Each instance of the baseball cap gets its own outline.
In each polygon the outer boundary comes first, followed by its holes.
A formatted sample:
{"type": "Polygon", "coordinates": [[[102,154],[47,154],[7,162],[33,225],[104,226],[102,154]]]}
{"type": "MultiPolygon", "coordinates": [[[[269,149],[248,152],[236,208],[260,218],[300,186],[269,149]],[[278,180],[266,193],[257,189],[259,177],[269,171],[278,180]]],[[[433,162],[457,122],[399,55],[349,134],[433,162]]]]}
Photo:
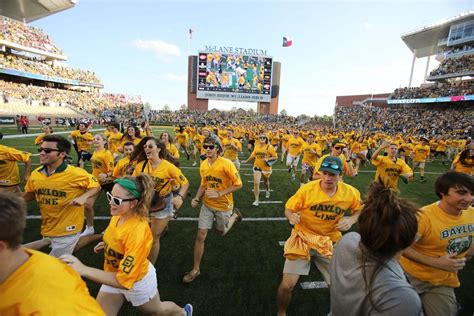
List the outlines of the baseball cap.
{"type": "Polygon", "coordinates": [[[343,164],[340,158],[333,156],[328,156],[324,158],[318,171],[325,171],[335,175],[341,175],[343,170],[343,164]]]}
{"type": "Polygon", "coordinates": [[[346,147],[346,144],[342,141],[338,139],[334,139],[336,140],[333,140],[332,144],[333,148],[335,146],[346,147]]]}

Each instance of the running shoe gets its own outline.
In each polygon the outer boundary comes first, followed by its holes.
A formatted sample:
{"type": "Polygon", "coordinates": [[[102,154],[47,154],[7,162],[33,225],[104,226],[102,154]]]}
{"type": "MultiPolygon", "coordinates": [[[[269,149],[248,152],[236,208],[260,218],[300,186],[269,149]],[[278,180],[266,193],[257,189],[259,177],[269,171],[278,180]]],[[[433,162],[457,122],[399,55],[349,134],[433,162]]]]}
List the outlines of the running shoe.
{"type": "Polygon", "coordinates": [[[265,196],[267,199],[270,198],[270,192],[268,189],[265,194],[265,196]]]}
{"type": "Polygon", "coordinates": [[[196,162],[193,162],[192,166],[194,167],[198,164],[196,162]]]}
{"type": "Polygon", "coordinates": [[[80,237],[89,236],[89,235],[93,235],[95,231],[93,226],[91,227],[86,225],[86,227],[82,233],[81,233],[80,237]]]}
{"type": "Polygon", "coordinates": [[[186,304],[184,308],[186,315],[187,316],[192,316],[193,314],[193,306],[190,304],[186,304]]]}
{"type": "Polygon", "coordinates": [[[259,202],[260,201],[256,200],[251,204],[254,206],[259,206],[259,202]]]}

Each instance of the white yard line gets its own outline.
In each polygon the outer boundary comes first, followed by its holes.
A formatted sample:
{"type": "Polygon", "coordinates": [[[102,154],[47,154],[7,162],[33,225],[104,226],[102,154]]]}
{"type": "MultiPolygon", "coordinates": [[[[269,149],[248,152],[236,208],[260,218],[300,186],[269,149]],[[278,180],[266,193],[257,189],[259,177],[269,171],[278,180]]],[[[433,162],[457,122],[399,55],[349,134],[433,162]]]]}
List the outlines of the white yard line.
{"type": "Polygon", "coordinates": [[[326,282],[322,281],[315,281],[311,282],[304,282],[300,283],[301,288],[305,290],[316,289],[328,288],[328,284],[326,282]]]}
{"type": "MultiPolygon", "coordinates": [[[[243,218],[243,221],[254,222],[267,221],[271,222],[272,221],[287,221],[287,218],[283,217],[268,217],[264,218],[243,218]]],[[[184,221],[197,221],[200,219],[196,217],[178,217],[177,219],[173,219],[171,220],[184,221]]],[[[95,216],[94,219],[99,220],[110,220],[111,216],[95,216]]],[[[41,219],[41,215],[29,215],[25,218],[30,219],[41,219]]]]}

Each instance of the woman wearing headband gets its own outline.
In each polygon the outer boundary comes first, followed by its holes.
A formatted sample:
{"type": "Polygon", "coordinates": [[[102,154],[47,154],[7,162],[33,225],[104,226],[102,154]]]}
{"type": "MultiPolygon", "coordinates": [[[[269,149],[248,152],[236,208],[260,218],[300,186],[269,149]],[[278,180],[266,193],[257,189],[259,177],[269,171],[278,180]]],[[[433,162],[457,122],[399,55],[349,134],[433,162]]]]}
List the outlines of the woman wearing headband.
{"type": "Polygon", "coordinates": [[[77,258],[71,255],[64,255],[60,259],[71,266],[82,276],[102,284],[98,294],[97,300],[107,315],[117,315],[125,300],[129,301],[132,305],[138,307],[142,313],[155,314],[192,315],[192,306],[188,303],[183,309],[170,301],[162,302],[158,293],[155,267],[147,260],[153,241],[152,235],[148,222],[148,211],[154,192],[153,188],[154,184],[152,179],[147,175],[141,174],[136,177],[128,177],[117,179],[111,192],[107,194],[112,217],[104,235],[104,241],[98,244],[93,250],[97,253],[103,250],[105,259],[104,264],[104,271],[83,265],[77,258]]]}

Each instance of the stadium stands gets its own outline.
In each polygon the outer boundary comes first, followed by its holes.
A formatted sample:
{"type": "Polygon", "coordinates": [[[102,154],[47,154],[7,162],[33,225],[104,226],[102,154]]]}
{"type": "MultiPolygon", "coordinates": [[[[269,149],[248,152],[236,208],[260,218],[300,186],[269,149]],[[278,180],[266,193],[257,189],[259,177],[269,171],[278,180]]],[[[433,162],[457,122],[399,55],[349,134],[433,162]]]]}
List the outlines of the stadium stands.
{"type": "Polygon", "coordinates": [[[471,74],[471,76],[474,72],[474,54],[472,55],[465,55],[458,58],[448,58],[443,61],[439,66],[430,73],[430,77],[427,79],[431,80],[436,79],[436,77],[447,75],[452,75],[461,76],[471,74]]]}
{"type": "Polygon", "coordinates": [[[393,94],[390,95],[389,99],[409,99],[430,98],[454,96],[474,95],[474,80],[466,80],[464,81],[456,81],[444,84],[442,83],[436,83],[432,85],[424,87],[414,87],[410,88],[406,87],[396,89],[393,94]]]}
{"type": "Polygon", "coordinates": [[[38,49],[44,51],[57,54],[62,54],[62,52],[52,41],[49,36],[42,31],[42,30],[8,18],[0,15],[0,40],[4,40],[24,46],[38,49]]]}

